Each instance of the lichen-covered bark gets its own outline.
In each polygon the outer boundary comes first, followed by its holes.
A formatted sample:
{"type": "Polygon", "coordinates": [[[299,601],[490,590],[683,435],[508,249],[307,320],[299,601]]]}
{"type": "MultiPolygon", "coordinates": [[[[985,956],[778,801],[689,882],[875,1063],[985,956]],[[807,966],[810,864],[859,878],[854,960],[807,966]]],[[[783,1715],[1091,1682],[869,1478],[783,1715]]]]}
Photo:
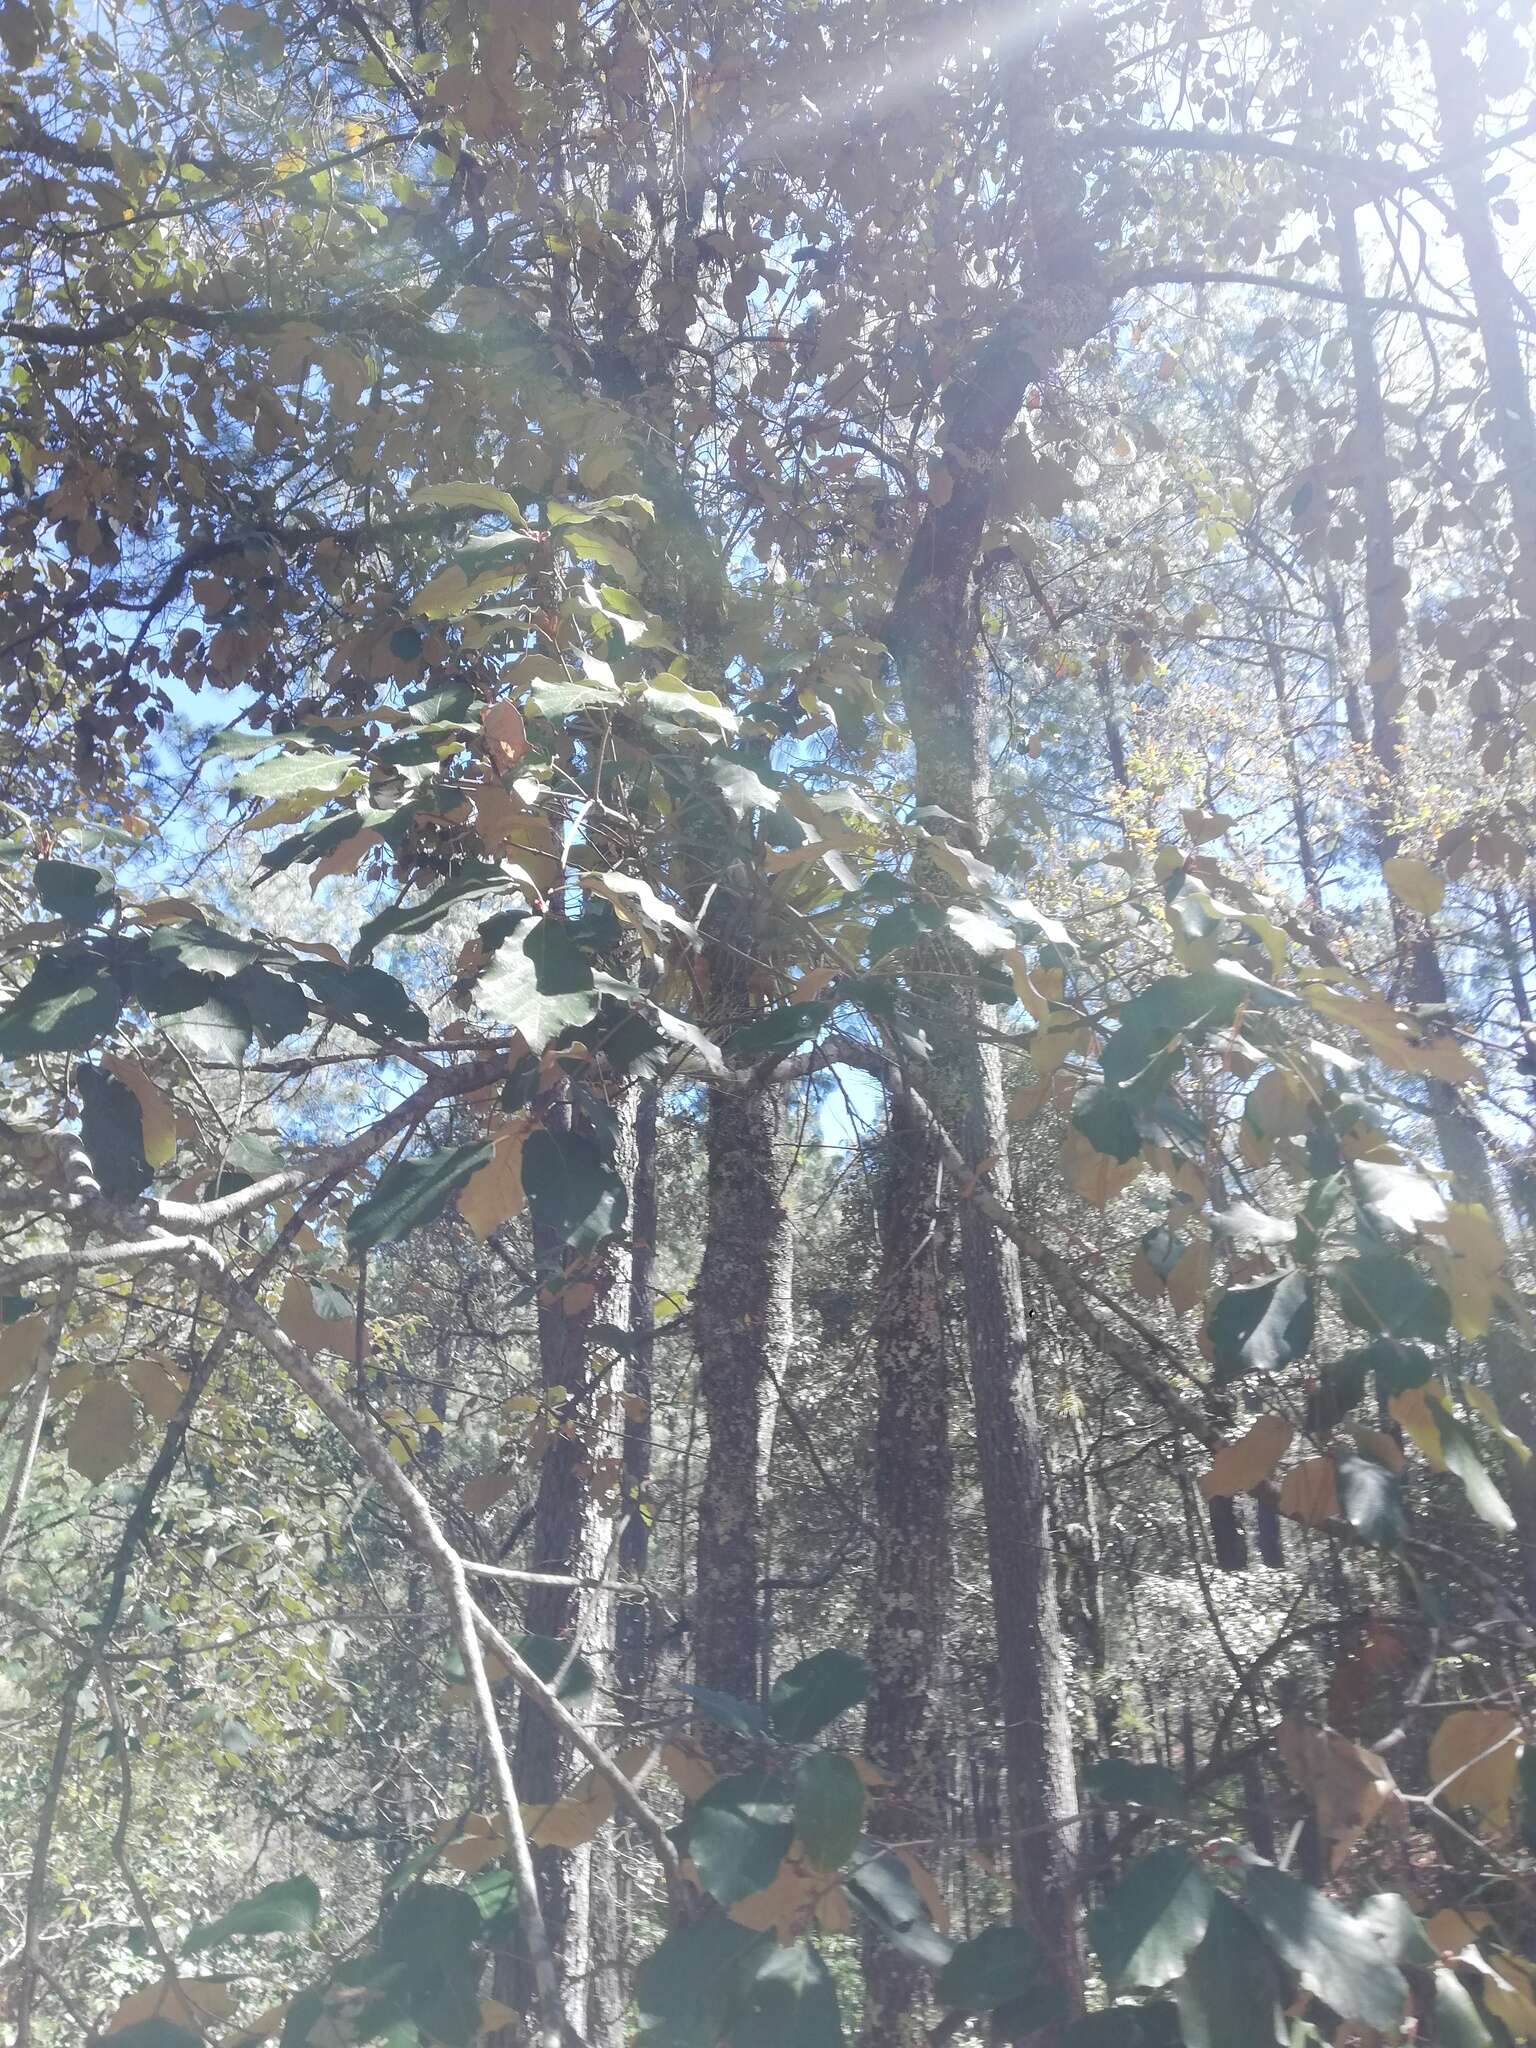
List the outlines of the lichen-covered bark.
{"type": "Polygon", "coordinates": [[[698,1682],[749,1700],[757,1696],[762,1535],[759,1483],[764,1389],[770,1375],[781,1374],[791,1342],[792,1230],[782,1196],[785,1173],[783,1101],[772,1086],[742,1092],[713,1090],[706,1117],[707,1203],[704,1250],[694,1297],[701,1397],[710,1442],[698,1507],[697,1566],[693,1639],[698,1682]]]}
{"type": "MultiPolygon", "coordinates": [[[[951,1473],[944,1315],[945,1244],[943,1171],[932,1133],[899,1095],[892,1100],[879,1202],[880,1257],[876,1315],[869,1334],[877,1392],[873,1452],[876,1549],[872,1615],[867,1645],[870,1685],[866,1716],[865,1753],[893,1783],[872,1817],[871,1831],[890,1840],[923,1842],[942,1832],[944,1779],[942,1688],[948,1601],[951,1473]]],[[[865,2048],[913,2048],[925,2039],[923,1969],[868,1929],[863,1940],[865,2004],[861,2040],[865,2048]]]]}

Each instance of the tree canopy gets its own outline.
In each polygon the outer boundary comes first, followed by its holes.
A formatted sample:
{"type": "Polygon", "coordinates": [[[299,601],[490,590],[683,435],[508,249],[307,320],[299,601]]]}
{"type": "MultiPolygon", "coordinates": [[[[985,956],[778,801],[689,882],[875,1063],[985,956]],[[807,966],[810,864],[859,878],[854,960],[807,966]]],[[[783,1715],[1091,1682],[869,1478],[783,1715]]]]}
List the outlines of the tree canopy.
{"type": "Polygon", "coordinates": [[[9,1879],[0,1985],[15,2046],[806,2048],[1035,2041],[1043,2048],[1499,2048],[1536,2038],[1536,1241],[1536,470],[1529,205],[1536,51],[1510,0],[1009,4],[993,0],[148,0],[0,0],[0,1314],[0,1827],[9,1879]]]}

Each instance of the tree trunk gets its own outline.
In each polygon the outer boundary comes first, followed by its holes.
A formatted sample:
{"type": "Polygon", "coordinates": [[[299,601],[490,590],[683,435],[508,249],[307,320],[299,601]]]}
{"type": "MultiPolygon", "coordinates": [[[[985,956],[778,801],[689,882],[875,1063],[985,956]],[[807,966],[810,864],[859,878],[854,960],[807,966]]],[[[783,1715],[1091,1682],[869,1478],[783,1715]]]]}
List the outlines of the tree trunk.
{"type": "MultiPolygon", "coordinates": [[[[966,1331],[996,1632],[1008,1783],[1008,1829],[1015,1915],[1032,1928],[1072,2001],[1081,2001],[1081,1966],[1076,1910],[1079,1829],[1065,1659],[1055,1581],[1048,1482],[1017,1251],[970,1202],[960,1201],[960,1260],[965,1279],[966,1331]]],[[[936,806],[977,851],[985,840],[990,795],[988,702],[974,647],[971,579],[990,500],[993,464],[1033,373],[1020,334],[998,330],[952,399],[945,434],[946,462],[954,481],[948,500],[925,513],[891,612],[886,637],[901,676],[914,745],[918,807],[936,806]]],[[[953,977],[945,1001],[922,1018],[934,1055],[925,1079],[941,1122],[1005,1205],[1013,1196],[1005,1102],[998,1052],[980,1035],[988,1016],[970,957],[936,948],[928,966],[953,977]]]]}
{"type": "Polygon", "coordinates": [[[742,1091],[712,1090],[707,1115],[707,1206],[705,1242],[694,1298],[701,1392],[709,1445],[699,1502],[693,1644],[698,1682],[746,1700],[757,1698],[760,1639],[759,1598],[763,1569],[759,1485],[766,1382],[781,1373],[790,1348],[793,1241],[789,1215],[782,1201],[784,1122],[781,1092],[771,1086],[742,1091]]]}
{"type": "MultiPolygon", "coordinates": [[[[1385,413],[1353,211],[1347,197],[1337,208],[1342,283],[1350,298],[1348,321],[1361,452],[1358,486],[1366,535],[1366,599],[1373,752],[1378,776],[1368,817],[1377,862],[1386,863],[1401,846],[1393,812],[1401,780],[1401,678],[1399,628],[1407,579],[1395,559],[1385,413]]],[[[1496,1232],[1502,1229],[1495,1178],[1478,1123],[1452,1083],[1430,1077],[1426,1084],[1428,1109],[1457,1201],[1481,1204],[1496,1232]]],[[[1489,1381],[1503,1420],[1527,1446],[1536,1449],[1536,1410],[1532,1406],[1531,1355],[1512,1327],[1502,1320],[1493,1323],[1486,1340],[1489,1381]]],[[[1432,924],[1389,896],[1408,1001],[1438,1010],[1447,1005],[1448,989],[1432,924]]],[[[1522,1585],[1527,1608],[1536,1612],[1536,1458],[1523,1460],[1511,1452],[1504,1469],[1522,1558],[1522,1585]]]]}
{"type": "MultiPolygon", "coordinates": [[[[942,1691],[949,1584],[950,1455],[944,1321],[943,1169],[933,1135],[899,1094],[891,1102],[879,1212],[881,1254],[870,1340],[877,1385],[873,1456],[876,1539],[874,1605],[867,1650],[871,1679],[866,1715],[866,1754],[894,1783],[871,1824],[871,1831],[891,1840],[925,1843],[942,1833],[944,1778],[942,1691]]],[[[865,2006],[861,2040],[866,2048],[912,2048],[927,2039],[922,2016],[924,1971],[867,1928],[863,1938],[865,2006]]]]}

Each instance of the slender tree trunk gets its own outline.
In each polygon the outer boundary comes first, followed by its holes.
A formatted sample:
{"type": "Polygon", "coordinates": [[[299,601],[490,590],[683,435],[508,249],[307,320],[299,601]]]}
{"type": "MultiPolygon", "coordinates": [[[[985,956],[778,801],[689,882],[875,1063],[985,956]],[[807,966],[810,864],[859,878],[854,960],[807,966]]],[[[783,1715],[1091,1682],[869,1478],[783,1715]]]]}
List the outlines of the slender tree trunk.
{"type": "MultiPolygon", "coordinates": [[[[1368,815],[1377,862],[1386,863],[1401,846],[1394,813],[1402,772],[1400,623],[1407,578],[1397,563],[1392,526],[1385,413],[1353,211],[1347,197],[1337,208],[1342,283],[1350,296],[1348,319],[1361,456],[1358,486],[1366,535],[1366,599],[1373,752],[1378,776],[1368,815]]],[[[1432,1077],[1425,1084],[1429,1111],[1457,1200],[1481,1204],[1496,1232],[1502,1229],[1494,1174],[1477,1120],[1452,1084],[1432,1077]]],[[[1536,1449],[1536,1427],[1530,1352],[1507,1322],[1496,1319],[1487,1336],[1488,1377],[1503,1420],[1527,1446],[1536,1449]]],[[[1433,927],[1391,896],[1392,915],[1408,1000],[1437,1011],[1446,1007],[1448,990],[1433,927]]],[[[1504,1469],[1522,1557],[1522,1587],[1528,1608],[1536,1612],[1536,1457],[1523,1461],[1511,1453],[1504,1469]]]]}
{"type": "MultiPolygon", "coordinates": [[[[877,1384],[873,1460],[876,1537],[874,1604],[867,1651],[871,1680],[866,1717],[866,1755],[893,1781],[893,1793],[880,1804],[872,1829],[889,1839],[925,1843],[942,1832],[944,1781],[942,1689],[949,1585],[950,1457],[944,1315],[943,1170],[934,1138],[900,1094],[891,1103],[879,1208],[881,1254],[870,1340],[877,1384]]],[[[922,1969],[868,1929],[863,1940],[865,2007],[861,2040],[866,2048],[911,2048],[924,2041],[922,1969]]]]}
{"type": "MultiPolygon", "coordinates": [[[[545,1389],[587,1390],[576,1406],[572,1429],[555,1428],[541,1462],[529,1564],[532,1570],[584,1580],[608,1578],[613,1523],[593,1482],[593,1460],[618,1452],[622,1422],[623,1366],[615,1353],[598,1382],[593,1384],[588,1332],[594,1319],[623,1324],[629,1309],[630,1271],[628,1252],[612,1246],[604,1255],[597,1298],[569,1311],[560,1295],[541,1290],[538,1319],[541,1382],[545,1389]]],[[[538,1849],[535,1862],[549,1935],[560,1963],[569,2023],[585,2038],[594,1968],[592,1899],[593,1847],[576,1850],[538,1849]]],[[[527,1590],[526,1630],[580,1650],[601,1674],[610,1654],[613,1618],[612,1596],[595,1586],[536,1585],[527,1590]]],[[[552,1725],[526,1697],[519,1697],[515,1769],[521,1798],[531,1805],[559,1797],[570,1766],[569,1750],[552,1725]]],[[[498,1953],[493,1973],[494,1994],[519,2010],[532,2010],[525,1961],[514,1947],[498,1953]]],[[[628,1186],[634,1173],[634,1098],[631,1090],[619,1102],[614,1164],[628,1186]]],[[[565,1247],[534,1220],[534,1248],[539,1274],[559,1273],[565,1247]]],[[[610,1914],[608,1951],[599,1959],[606,1990],[614,1992],[616,1926],[610,1914]]],[[[607,2037],[593,2036],[594,2048],[617,2048],[612,2028],[607,2037]]]]}
{"type": "Polygon", "coordinates": [[[1536,421],[1520,338],[1516,296],[1504,262],[1486,190],[1485,163],[1479,151],[1478,123],[1486,105],[1475,65],[1465,45],[1474,25],[1460,7],[1442,4],[1427,8],[1422,17],[1434,77],[1442,152],[1449,165],[1448,182],[1483,341],[1495,442],[1503,464],[1515,544],[1516,603],[1527,628],[1523,665],[1528,672],[1536,653],[1528,634],[1536,619],[1536,421]]]}
{"type": "Polygon", "coordinates": [[[1266,656],[1271,678],[1296,836],[1298,861],[1308,901],[1315,908],[1322,908],[1322,887],[1311,830],[1310,819],[1297,749],[1291,708],[1288,698],[1284,657],[1271,627],[1266,623],[1264,634],[1266,656]]]}
{"type": "MultiPolygon", "coordinates": [[[[653,1082],[640,1088],[635,1124],[635,1169],[631,1211],[631,1274],[628,1324],[631,1340],[623,1450],[624,1517],[619,1550],[620,1579],[627,1584],[644,1580],[650,1548],[654,1319],[653,1282],[657,1225],[657,1125],[659,1090],[653,1082]]],[[[622,1599],[619,1604],[616,1629],[616,1678],[625,1712],[632,1714],[646,1693],[649,1657],[649,1614],[644,1599],[622,1599]]]]}
{"type": "MultiPolygon", "coordinates": [[[[1056,1590],[1048,1480],[1017,1250],[969,1203],[961,1200],[959,1250],[965,1281],[966,1332],[996,1632],[1008,1783],[1008,1829],[1015,1912],[1034,1932],[1074,2001],[1082,1994],[1076,1903],[1079,1830],[1065,1658],[1056,1590]]],[[[946,461],[956,481],[945,505],[928,509],[899,586],[885,635],[900,672],[914,742],[917,805],[938,807],[976,850],[985,842],[989,811],[988,709],[983,672],[975,659],[971,583],[991,494],[992,467],[1032,373],[1019,335],[1000,331],[981,350],[971,375],[956,392],[947,422],[946,461]]],[[[1005,1102],[998,1052],[980,1034],[989,1014],[969,956],[937,950],[928,964],[953,976],[952,990],[922,1019],[934,1052],[926,1080],[941,1120],[1005,1204],[1013,1196],[1005,1102]]]]}
{"type": "Polygon", "coordinates": [[[699,1501],[693,1639],[699,1682],[747,1700],[757,1697],[760,1640],[759,1593],[763,1575],[760,1479],[765,1390],[770,1372],[781,1375],[791,1340],[792,1229],[781,1195],[785,1172],[782,1092],[770,1086],[739,1092],[717,1089],[710,1096],[706,1134],[708,1196],[704,1250],[694,1297],[701,1391],[709,1446],[699,1501]]]}

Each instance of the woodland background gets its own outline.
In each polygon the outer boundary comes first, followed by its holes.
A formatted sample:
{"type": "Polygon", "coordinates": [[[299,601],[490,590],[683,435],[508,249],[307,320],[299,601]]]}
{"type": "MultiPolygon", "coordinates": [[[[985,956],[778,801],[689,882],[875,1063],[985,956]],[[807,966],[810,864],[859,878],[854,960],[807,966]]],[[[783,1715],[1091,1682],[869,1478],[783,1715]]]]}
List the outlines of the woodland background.
{"type": "Polygon", "coordinates": [[[0,1991],[15,2048],[518,2043],[752,2048],[1038,2040],[1052,2048],[1503,2047],[1536,2037],[1536,1419],[1530,1374],[1536,1174],[1536,437],[1531,392],[1532,24],[1516,3],[736,0],[0,0],[0,1113],[0,1991]]]}

